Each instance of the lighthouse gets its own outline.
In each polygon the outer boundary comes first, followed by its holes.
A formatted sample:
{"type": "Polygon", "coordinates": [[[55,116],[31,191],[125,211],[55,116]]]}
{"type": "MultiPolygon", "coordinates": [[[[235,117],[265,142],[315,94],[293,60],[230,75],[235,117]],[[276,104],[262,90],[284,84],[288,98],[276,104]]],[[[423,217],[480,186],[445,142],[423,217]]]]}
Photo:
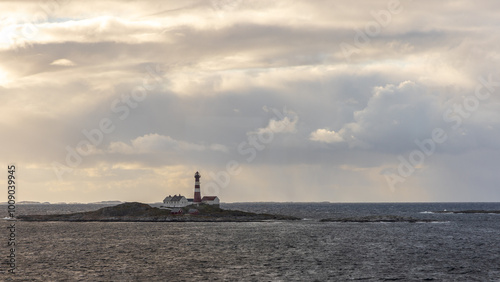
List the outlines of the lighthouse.
{"type": "Polygon", "coordinates": [[[198,206],[203,205],[210,205],[218,207],[220,203],[220,199],[216,196],[207,196],[201,197],[200,184],[200,180],[201,176],[199,172],[197,171],[194,176],[195,180],[195,186],[194,199],[187,199],[183,196],[179,194],[179,196],[176,195],[172,197],[170,195],[163,200],[163,204],[160,208],[180,208],[192,205],[198,206]]]}
{"type": "Polygon", "coordinates": [[[198,171],[197,171],[194,176],[195,178],[195,189],[193,202],[198,203],[199,203],[203,200],[201,199],[200,186],[200,180],[201,176],[198,171]]]}

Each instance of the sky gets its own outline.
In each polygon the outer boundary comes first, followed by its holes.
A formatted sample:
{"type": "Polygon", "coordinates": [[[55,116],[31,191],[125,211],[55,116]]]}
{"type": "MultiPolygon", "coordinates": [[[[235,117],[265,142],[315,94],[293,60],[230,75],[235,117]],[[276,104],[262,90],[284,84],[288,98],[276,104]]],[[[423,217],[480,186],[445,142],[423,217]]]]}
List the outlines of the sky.
{"type": "Polygon", "coordinates": [[[245,1],[241,0],[133,1],[95,1],[49,0],[45,1],[1,1],[0,7],[0,160],[7,176],[7,165],[16,164],[18,200],[48,202],[93,202],[109,200],[159,202],[167,195],[181,194],[191,198],[194,190],[194,172],[200,171],[202,195],[216,195],[224,202],[369,202],[500,201],[500,72],[499,1],[412,1],[408,0],[332,1],[245,1]]]}

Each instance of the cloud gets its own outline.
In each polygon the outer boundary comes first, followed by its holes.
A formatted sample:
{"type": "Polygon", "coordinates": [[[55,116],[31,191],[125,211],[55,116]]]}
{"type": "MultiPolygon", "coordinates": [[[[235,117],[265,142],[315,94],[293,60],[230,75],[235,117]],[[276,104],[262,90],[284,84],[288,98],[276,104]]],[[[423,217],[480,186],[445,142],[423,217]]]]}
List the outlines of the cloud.
{"type": "Polygon", "coordinates": [[[315,141],[326,143],[337,143],[344,142],[344,140],[340,134],[334,131],[330,131],[327,129],[319,129],[313,132],[312,132],[310,136],[310,140],[315,141]]]}
{"type": "Polygon", "coordinates": [[[271,112],[278,117],[276,118],[271,118],[268,123],[267,127],[260,128],[255,131],[251,131],[246,134],[249,135],[258,134],[260,135],[272,133],[297,133],[297,123],[299,119],[296,113],[285,108],[282,114],[278,109],[272,108],[270,109],[264,105],[263,109],[267,112],[271,112]]]}
{"type": "Polygon", "coordinates": [[[66,59],[59,59],[54,61],[53,62],[49,64],[51,65],[66,66],[75,66],[76,64],[70,60],[66,59]]]}
{"type": "Polygon", "coordinates": [[[222,152],[229,152],[226,146],[219,144],[213,144],[209,145],[199,144],[176,140],[169,136],[165,136],[154,133],[155,134],[148,134],[136,138],[130,141],[130,145],[123,142],[111,142],[108,147],[107,153],[130,154],[139,154],[161,152],[177,151],[190,152],[204,151],[208,150],[222,152]]]}
{"type": "Polygon", "coordinates": [[[354,122],[345,123],[337,133],[327,135],[338,140],[345,140],[350,147],[369,148],[376,150],[395,152],[405,151],[414,147],[414,140],[420,138],[427,138],[434,128],[443,124],[442,118],[443,108],[437,95],[429,92],[412,81],[404,81],[397,85],[389,84],[373,88],[373,95],[368,101],[366,107],[353,113],[354,122]]]}

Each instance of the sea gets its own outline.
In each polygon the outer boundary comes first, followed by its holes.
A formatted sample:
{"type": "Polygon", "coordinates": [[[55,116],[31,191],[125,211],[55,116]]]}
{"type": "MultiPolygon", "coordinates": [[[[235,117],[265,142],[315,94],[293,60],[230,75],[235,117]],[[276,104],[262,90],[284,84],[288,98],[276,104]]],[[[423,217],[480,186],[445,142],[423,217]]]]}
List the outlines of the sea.
{"type": "MultiPolygon", "coordinates": [[[[500,214],[468,214],[434,213],[435,211],[484,210],[500,210],[500,203],[226,203],[222,208],[265,213],[293,215],[304,219],[298,221],[232,222],[208,222],[204,223],[184,222],[30,222],[2,220],[0,235],[0,277],[0,281],[500,281],[500,214]],[[324,218],[362,217],[371,215],[392,215],[422,219],[432,219],[436,222],[401,222],[385,223],[319,222],[324,218]],[[9,273],[9,227],[15,223],[15,273],[9,273]]],[[[80,204],[68,205],[17,205],[18,214],[48,214],[95,210],[104,205],[80,204]]]]}

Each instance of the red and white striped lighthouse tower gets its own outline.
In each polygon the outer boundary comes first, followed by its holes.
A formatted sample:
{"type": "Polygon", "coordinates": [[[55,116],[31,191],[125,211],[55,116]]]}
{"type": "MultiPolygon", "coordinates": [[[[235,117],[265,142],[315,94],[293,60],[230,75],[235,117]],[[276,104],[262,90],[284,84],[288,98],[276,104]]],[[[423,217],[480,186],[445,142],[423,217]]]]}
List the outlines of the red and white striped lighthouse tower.
{"type": "Polygon", "coordinates": [[[195,187],[194,198],[193,202],[198,203],[202,202],[201,201],[200,184],[200,180],[201,176],[198,171],[197,171],[194,176],[195,178],[195,187]]]}

